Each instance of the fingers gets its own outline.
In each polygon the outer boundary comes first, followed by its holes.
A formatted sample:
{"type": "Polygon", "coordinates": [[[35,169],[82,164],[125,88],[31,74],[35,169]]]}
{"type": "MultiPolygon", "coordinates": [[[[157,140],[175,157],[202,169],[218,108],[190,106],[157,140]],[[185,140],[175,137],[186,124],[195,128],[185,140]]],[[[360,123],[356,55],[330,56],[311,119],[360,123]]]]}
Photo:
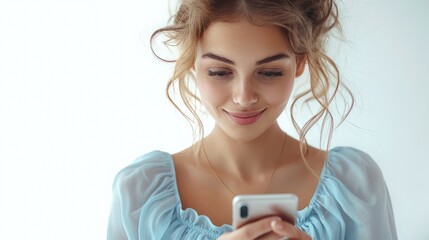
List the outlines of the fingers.
{"type": "Polygon", "coordinates": [[[273,232],[281,236],[282,236],[286,237],[283,239],[294,239],[307,240],[311,240],[311,237],[293,225],[289,223],[279,220],[274,220],[269,224],[271,224],[271,228],[273,232]]]}
{"type": "Polygon", "coordinates": [[[249,223],[238,229],[232,232],[222,235],[218,240],[239,240],[243,239],[250,240],[271,240],[288,239],[311,240],[311,237],[293,225],[287,222],[283,221],[278,217],[269,217],[255,222],[249,223]]]}
{"type": "Polygon", "coordinates": [[[272,238],[271,235],[273,235],[272,230],[271,222],[275,221],[279,221],[282,220],[278,217],[268,217],[270,218],[265,218],[261,220],[247,224],[240,228],[232,232],[222,235],[220,239],[224,240],[235,239],[233,240],[244,239],[248,240],[255,239],[278,239],[278,237],[276,238],[272,238]]]}
{"type": "Polygon", "coordinates": [[[262,236],[257,238],[257,240],[286,240],[286,238],[284,238],[276,233],[274,233],[271,229],[271,232],[262,236]]]}
{"type": "Polygon", "coordinates": [[[251,223],[250,223],[238,229],[237,232],[241,238],[239,239],[256,239],[271,232],[272,230],[271,222],[276,221],[280,221],[280,217],[269,217],[271,218],[267,218],[251,223]]]}

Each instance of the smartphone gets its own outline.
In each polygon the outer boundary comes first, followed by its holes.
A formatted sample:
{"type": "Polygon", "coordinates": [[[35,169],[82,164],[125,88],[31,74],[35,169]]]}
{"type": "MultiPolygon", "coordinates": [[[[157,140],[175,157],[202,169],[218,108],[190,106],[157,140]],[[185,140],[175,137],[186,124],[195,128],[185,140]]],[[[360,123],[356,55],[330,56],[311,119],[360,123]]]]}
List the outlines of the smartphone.
{"type": "Polygon", "coordinates": [[[255,195],[239,195],[235,196],[232,202],[232,212],[233,210],[232,222],[233,228],[236,229],[247,223],[255,221],[265,217],[272,216],[278,216],[284,220],[289,222],[295,224],[296,213],[298,206],[298,197],[293,194],[257,194],[255,195]]]}

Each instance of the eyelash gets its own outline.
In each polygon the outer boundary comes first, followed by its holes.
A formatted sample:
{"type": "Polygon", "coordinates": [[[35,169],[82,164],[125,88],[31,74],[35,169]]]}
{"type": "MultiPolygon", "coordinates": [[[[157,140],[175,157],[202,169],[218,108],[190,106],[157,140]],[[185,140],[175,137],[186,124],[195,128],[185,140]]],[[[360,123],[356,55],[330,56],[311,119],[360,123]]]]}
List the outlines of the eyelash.
{"type": "MultiPolygon", "coordinates": [[[[257,72],[257,76],[258,74],[261,78],[268,79],[273,79],[284,76],[283,75],[283,71],[277,70],[278,71],[267,70],[265,71],[261,71],[257,72]]],[[[227,79],[229,76],[233,74],[231,71],[222,70],[218,71],[207,70],[209,71],[207,73],[209,77],[211,77],[219,79],[227,79]]]]}
{"type": "Polygon", "coordinates": [[[261,75],[265,78],[275,78],[283,76],[283,72],[281,71],[259,71],[258,74],[263,74],[261,75]]]}
{"type": "Polygon", "coordinates": [[[232,74],[232,72],[224,70],[218,71],[214,71],[208,70],[208,76],[220,79],[224,79],[228,77],[232,74]]]}

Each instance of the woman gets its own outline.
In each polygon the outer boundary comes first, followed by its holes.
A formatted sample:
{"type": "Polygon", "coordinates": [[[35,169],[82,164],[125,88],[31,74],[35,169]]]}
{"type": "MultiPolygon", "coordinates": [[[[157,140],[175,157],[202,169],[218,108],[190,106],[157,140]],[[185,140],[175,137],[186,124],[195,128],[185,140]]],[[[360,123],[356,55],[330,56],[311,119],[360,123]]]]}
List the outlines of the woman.
{"type": "Polygon", "coordinates": [[[380,170],[373,160],[365,153],[353,148],[340,147],[322,150],[306,144],[305,137],[310,128],[320,120],[328,126],[328,144],[332,133],[333,119],[329,107],[341,85],[338,69],[333,61],[326,55],[324,47],[329,32],[339,25],[336,5],[333,1],[325,0],[306,1],[282,0],[259,1],[253,0],[183,0],[172,24],[155,32],[152,41],[161,33],[168,38],[167,45],[179,47],[179,55],[173,75],[168,85],[167,92],[174,86],[178,88],[189,115],[170,98],[173,103],[190,122],[197,123],[200,137],[196,143],[180,152],[171,154],[158,150],[144,155],[120,172],[115,179],[113,190],[114,194],[108,232],[108,239],[358,239],[397,239],[389,194],[380,170]],[[231,226],[231,202],[233,197],[239,194],[261,194],[266,193],[293,193],[299,197],[299,208],[295,225],[276,217],[268,217],[245,225],[234,231],[231,226]],[[307,66],[310,78],[309,90],[294,99],[289,110],[300,137],[295,140],[280,128],[277,119],[289,102],[296,78],[302,75],[307,66]],[[294,119],[294,106],[302,98],[317,101],[320,109],[301,129],[294,119]],[[205,138],[201,120],[198,116],[197,103],[201,103],[216,122],[211,132],[205,138]]]}

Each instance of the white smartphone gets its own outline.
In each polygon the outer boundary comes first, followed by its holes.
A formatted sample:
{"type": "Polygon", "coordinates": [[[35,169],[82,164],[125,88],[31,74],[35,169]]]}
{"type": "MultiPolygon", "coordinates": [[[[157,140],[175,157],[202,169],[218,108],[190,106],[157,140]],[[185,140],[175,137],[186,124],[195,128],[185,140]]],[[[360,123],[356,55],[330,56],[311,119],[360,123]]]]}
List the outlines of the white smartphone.
{"type": "Polygon", "coordinates": [[[247,223],[255,221],[265,217],[272,216],[279,216],[285,221],[295,224],[296,213],[298,206],[298,197],[293,194],[259,194],[255,195],[238,195],[233,199],[232,204],[232,212],[233,210],[232,222],[233,228],[236,229],[247,223]]]}

